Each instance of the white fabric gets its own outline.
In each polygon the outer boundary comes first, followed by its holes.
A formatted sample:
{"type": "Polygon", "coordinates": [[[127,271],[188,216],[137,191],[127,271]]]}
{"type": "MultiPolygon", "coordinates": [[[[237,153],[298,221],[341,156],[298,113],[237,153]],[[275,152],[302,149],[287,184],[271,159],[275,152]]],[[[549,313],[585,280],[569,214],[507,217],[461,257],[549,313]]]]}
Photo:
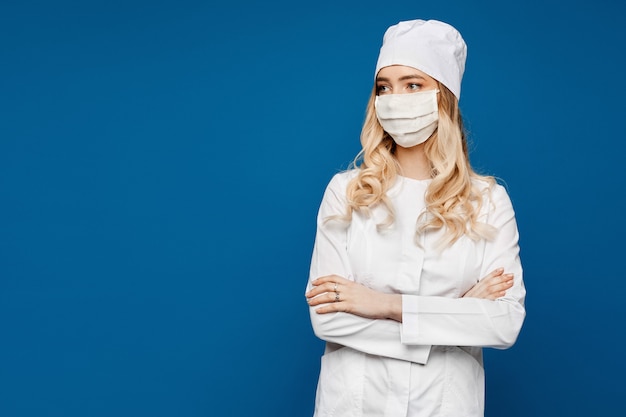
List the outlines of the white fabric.
{"type": "Polygon", "coordinates": [[[348,181],[356,175],[356,169],[335,175],[327,187],[319,210],[317,231],[310,271],[310,281],[321,276],[337,274],[383,292],[403,294],[403,323],[387,320],[372,320],[345,313],[317,314],[312,306],[310,317],[315,334],[327,342],[319,377],[315,416],[393,417],[398,416],[483,416],[484,386],[481,347],[508,348],[515,342],[525,316],[524,301],[525,293],[519,256],[518,233],[512,206],[505,189],[497,184],[491,191],[486,190],[481,219],[501,230],[494,240],[476,242],[464,237],[443,252],[437,253],[434,248],[442,231],[430,232],[421,238],[422,249],[413,241],[417,217],[424,208],[424,194],[429,182],[400,177],[388,194],[396,210],[396,220],[391,229],[378,232],[375,226],[387,217],[383,207],[371,209],[371,217],[355,212],[349,226],[335,221],[323,222],[327,216],[345,213],[345,192],[348,181]],[[495,301],[460,297],[480,279],[499,266],[515,275],[515,284],[505,297],[495,301]]]}
{"type": "Polygon", "coordinates": [[[437,94],[439,90],[434,89],[407,94],[393,94],[379,95],[375,97],[375,108],[378,120],[382,127],[394,140],[397,145],[407,148],[415,146],[424,142],[433,134],[438,125],[438,107],[437,94]]]}
{"type": "Polygon", "coordinates": [[[380,49],[375,72],[375,77],[381,68],[392,65],[400,65],[409,66],[422,71],[442,83],[455,94],[456,98],[460,98],[462,76],[464,72],[467,53],[467,47],[460,33],[449,24],[435,20],[417,20],[403,21],[388,28],[383,37],[383,43],[380,49]]]}

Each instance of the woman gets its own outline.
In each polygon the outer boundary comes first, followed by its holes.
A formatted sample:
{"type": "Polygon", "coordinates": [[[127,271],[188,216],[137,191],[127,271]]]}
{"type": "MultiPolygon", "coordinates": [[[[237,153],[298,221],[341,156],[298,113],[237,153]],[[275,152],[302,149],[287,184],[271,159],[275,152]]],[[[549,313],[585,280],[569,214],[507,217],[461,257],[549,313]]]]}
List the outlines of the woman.
{"type": "Polygon", "coordinates": [[[524,300],[525,295],[514,211],[506,191],[490,177],[478,175],[471,169],[458,101],[467,48],[460,34],[450,25],[437,21],[413,20],[399,23],[386,30],[376,67],[375,84],[367,109],[361,136],[362,149],[352,169],[335,175],[327,187],[319,211],[317,232],[306,295],[315,334],[327,342],[321,366],[316,399],[316,416],[484,416],[484,378],[481,347],[508,348],[515,342],[525,317],[524,300]]]}

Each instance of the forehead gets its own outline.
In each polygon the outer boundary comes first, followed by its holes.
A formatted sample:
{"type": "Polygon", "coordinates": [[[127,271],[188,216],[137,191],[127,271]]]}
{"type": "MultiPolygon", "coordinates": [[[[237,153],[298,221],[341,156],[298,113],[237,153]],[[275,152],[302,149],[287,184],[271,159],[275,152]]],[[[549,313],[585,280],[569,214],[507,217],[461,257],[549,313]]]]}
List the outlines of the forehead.
{"type": "Polygon", "coordinates": [[[377,80],[381,78],[391,79],[396,79],[410,77],[422,78],[428,81],[435,82],[435,80],[424,72],[412,67],[400,65],[393,65],[391,66],[383,67],[378,73],[377,80]]]}

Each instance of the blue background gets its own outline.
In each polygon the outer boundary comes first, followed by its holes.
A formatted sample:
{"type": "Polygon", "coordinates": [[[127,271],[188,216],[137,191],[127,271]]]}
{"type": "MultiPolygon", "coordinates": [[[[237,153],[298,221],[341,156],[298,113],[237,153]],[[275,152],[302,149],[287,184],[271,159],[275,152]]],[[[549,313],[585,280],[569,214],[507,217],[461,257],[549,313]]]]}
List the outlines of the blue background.
{"type": "Polygon", "coordinates": [[[0,417],[175,416],[311,416],[323,343],[313,336],[303,295],[314,237],[315,217],[325,184],[335,172],[346,167],[359,149],[358,136],[384,29],[400,20],[429,17],[449,22],[459,29],[470,47],[461,103],[472,143],[471,159],[477,170],[504,179],[517,211],[527,289],[527,319],[516,346],[506,351],[486,350],[487,416],[625,416],[624,303],[624,144],[626,11],[619,1],[396,1],[234,2],[150,1],[31,2],[3,0],[0,13],[0,417]]]}

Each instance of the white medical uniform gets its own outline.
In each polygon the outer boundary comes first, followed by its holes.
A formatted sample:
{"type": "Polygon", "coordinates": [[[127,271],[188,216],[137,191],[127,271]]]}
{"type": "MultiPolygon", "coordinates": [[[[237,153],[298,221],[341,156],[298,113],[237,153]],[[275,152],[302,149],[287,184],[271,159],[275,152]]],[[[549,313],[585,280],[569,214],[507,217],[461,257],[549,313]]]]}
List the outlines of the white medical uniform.
{"type": "Polygon", "coordinates": [[[376,225],[386,219],[387,211],[381,206],[370,209],[370,215],[354,212],[350,223],[324,220],[329,216],[345,214],[347,183],[357,174],[355,169],[335,175],[327,186],[319,211],[317,231],[310,271],[310,281],[322,276],[334,274],[350,279],[382,292],[402,294],[403,322],[369,319],[346,313],[317,314],[311,306],[311,322],[316,336],[326,341],[326,349],[322,359],[315,406],[315,417],[392,417],[419,416],[483,417],[484,411],[484,378],[481,347],[508,348],[515,342],[525,317],[525,292],[519,255],[518,234],[513,208],[505,190],[500,184],[489,188],[485,182],[476,183],[484,190],[484,201],[479,219],[500,230],[494,239],[474,241],[465,236],[441,252],[436,247],[443,230],[427,232],[420,237],[420,246],[415,243],[416,220],[425,207],[424,195],[430,180],[417,180],[399,177],[388,193],[395,210],[395,221],[390,228],[377,231],[376,225]],[[515,274],[514,285],[504,296],[495,301],[460,297],[480,279],[499,267],[515,274]]]}

